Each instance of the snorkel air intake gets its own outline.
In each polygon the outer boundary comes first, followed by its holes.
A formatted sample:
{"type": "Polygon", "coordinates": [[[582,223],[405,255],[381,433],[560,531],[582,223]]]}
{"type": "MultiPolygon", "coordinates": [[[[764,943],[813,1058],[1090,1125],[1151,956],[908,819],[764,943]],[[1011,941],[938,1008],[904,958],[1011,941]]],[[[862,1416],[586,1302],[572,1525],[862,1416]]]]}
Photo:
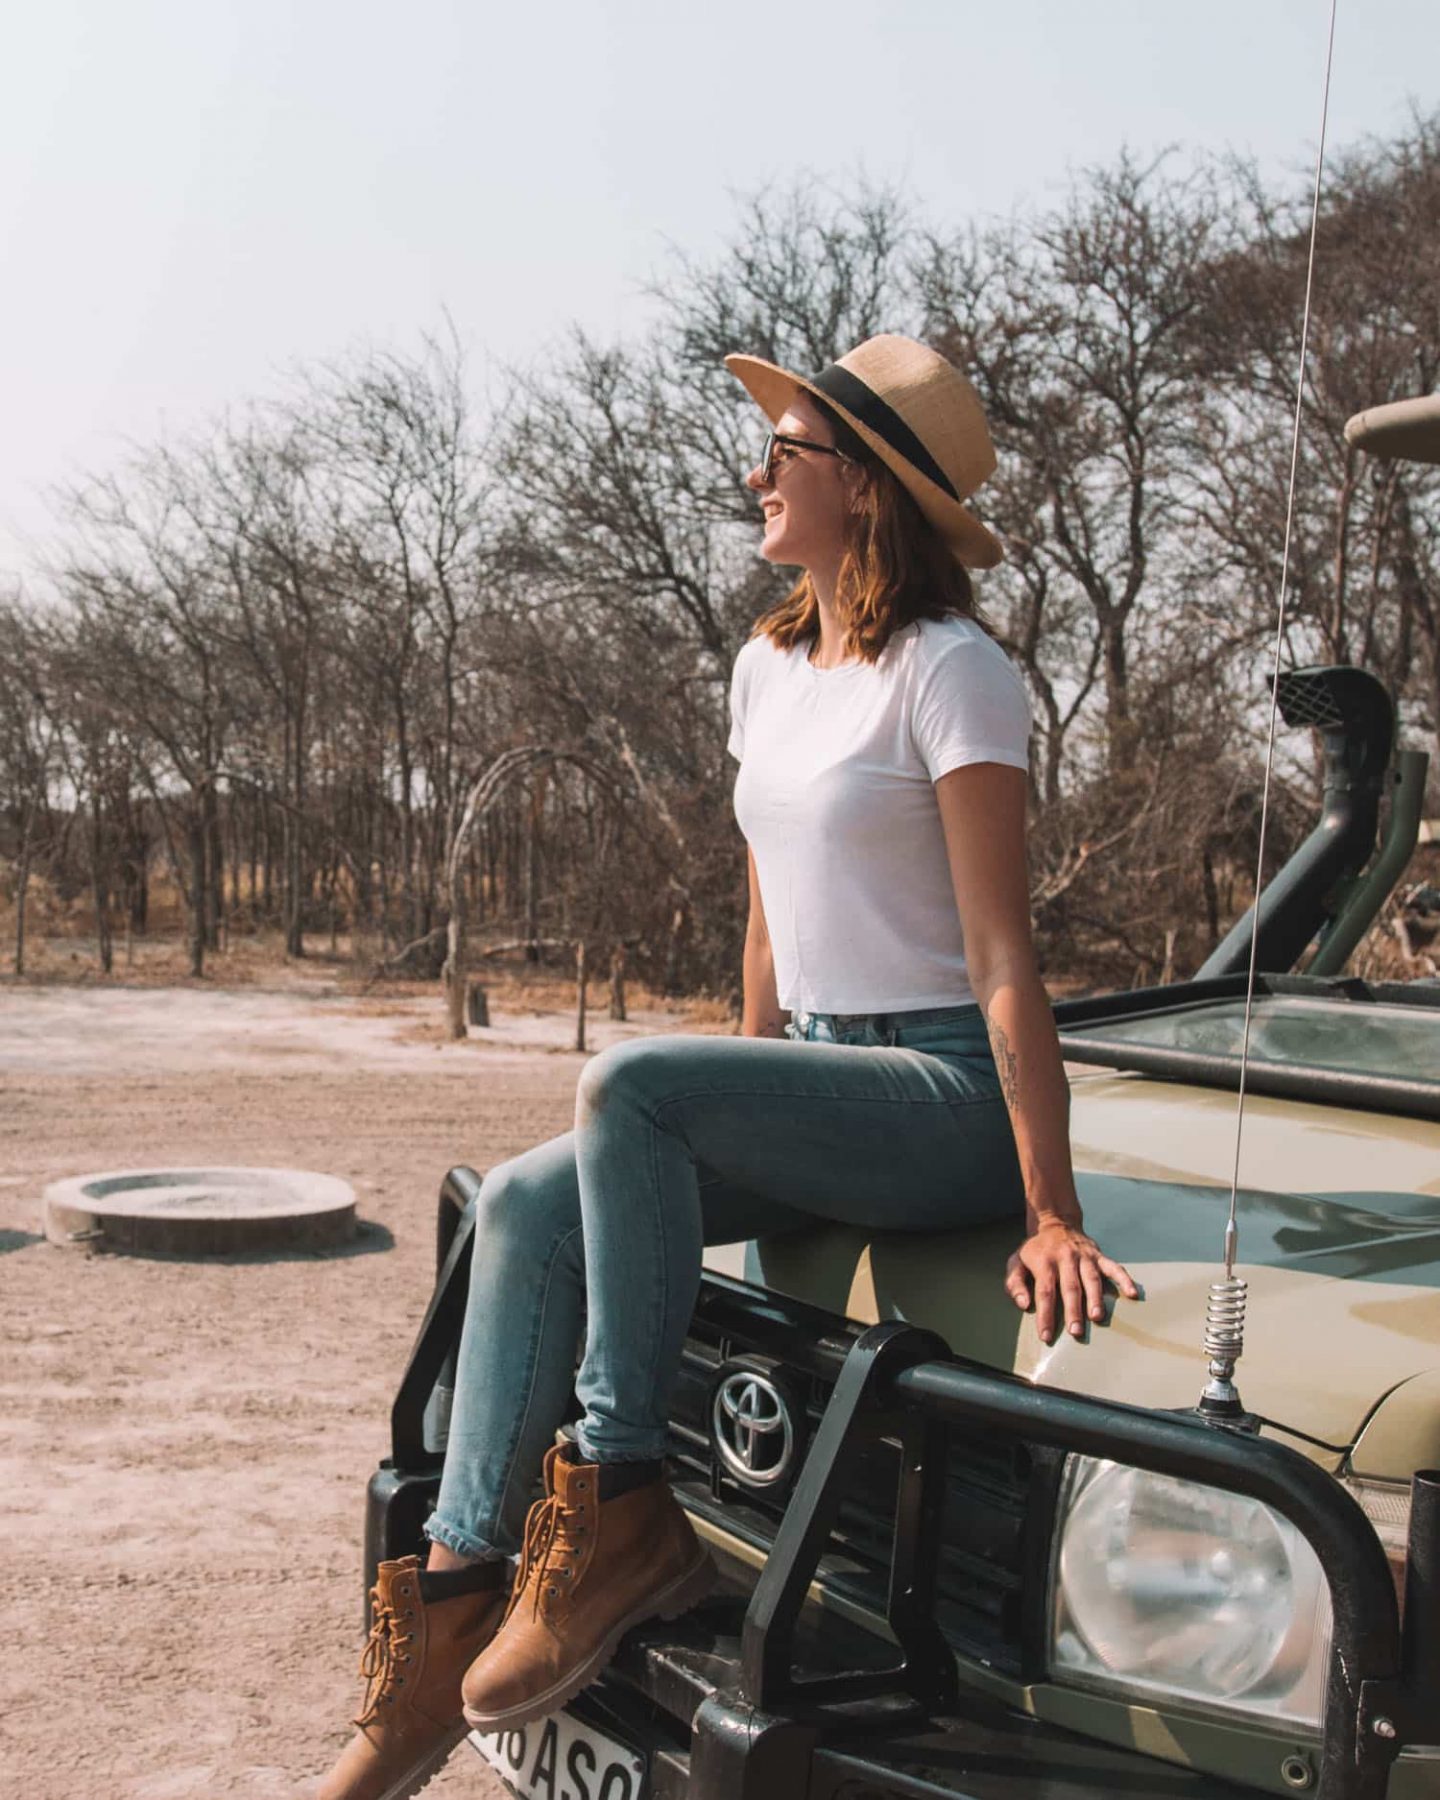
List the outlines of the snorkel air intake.
{"type": "MultiPolygon", "coordinates": [[[[1344,909],[1344,902],[1375,849],[1381,799],[1386,787],[1395,734],[1394,704],[1379,679],[1357,667],[1341,665],[1284,671],[1277,678],[1277,704],[1286,727],[1314,726],[1322,732],[1325,772],[1321,819],[1302,845],[1264,888],[1259,898],[1256,969],[1279,974],[1292,969],[1316,935],[1330,931],[1344,909]]],[[[1197,972],[1198,979],[1244,973],[1249,967],[1253,906],[1233,927],[1197,972]]]]}

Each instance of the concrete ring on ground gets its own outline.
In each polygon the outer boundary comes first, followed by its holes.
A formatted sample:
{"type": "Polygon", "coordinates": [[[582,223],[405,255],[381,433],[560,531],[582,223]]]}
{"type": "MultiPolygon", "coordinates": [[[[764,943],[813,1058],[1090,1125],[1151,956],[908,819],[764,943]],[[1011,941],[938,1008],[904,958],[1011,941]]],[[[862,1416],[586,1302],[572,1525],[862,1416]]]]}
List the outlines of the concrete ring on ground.
{"type": "Polygon", "coordinates": [[[118,1170],[80,1176],[50,1184],[44,1194],[44,1230],[49,1241],[63,1246],[140,1253],[191,1256],[292,1249],[321,1250],[349,1243],[356,1235],[355,1196],[350,1184],[331,1176],[294,1169],[238,1167],[118,1170]]]}

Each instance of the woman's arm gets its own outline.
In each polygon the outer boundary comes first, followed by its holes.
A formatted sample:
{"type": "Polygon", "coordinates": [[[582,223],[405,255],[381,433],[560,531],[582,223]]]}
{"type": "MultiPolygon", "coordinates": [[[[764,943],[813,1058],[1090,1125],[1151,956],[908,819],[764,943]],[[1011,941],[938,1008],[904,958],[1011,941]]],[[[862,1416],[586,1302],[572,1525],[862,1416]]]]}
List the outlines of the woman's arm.
{"type": "Polygon", "coordinates": [[[790,1014],[779,1007],[772,950],[764,913],[753,852],[747,844],[749,895],[749,913],[743,956],[743,997],[741,1035],[755,1037],[780,1037],[790,1014]]]}
{"type": "Polygon", "coordinates": [[[1053,1018],[1039,975],[1031,937],[1025,835],[1026,772],[996,763],[978,763],[948,772],[935,783],[972,986],[985,1016],[1016,1143],[1026,1198],[1028,1235],[1007,1266],[1006,1287],[1022,1310],[1034,1304],[1039,1335],[1048,1344],[1055,1334],[1058,1298],[1068,1330],[1082,1336],[1085,1316],[1102,1319],[1104,1280],[1108,1277],[1126,1297],[1138,1298],[1138,1289],[1123,1266],[1111,1260],[1085,1233],[1071,1165],[1068,1125],[1068,1089],[1053,1018]]]}

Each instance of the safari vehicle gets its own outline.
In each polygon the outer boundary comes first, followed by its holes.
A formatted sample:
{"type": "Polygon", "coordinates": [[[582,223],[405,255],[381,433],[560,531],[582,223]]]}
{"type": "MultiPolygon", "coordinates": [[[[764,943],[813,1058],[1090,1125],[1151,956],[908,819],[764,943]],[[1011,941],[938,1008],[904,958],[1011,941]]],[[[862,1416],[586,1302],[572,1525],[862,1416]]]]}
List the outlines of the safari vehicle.
{"type": "MultiPolygon", "coordinates": [[[[671,1415],[671,1479],[725,1576],[720,1595],[681,1621],[632,1632],[608,1673],[558,1717],[473,1746],[522,1795],[557,1800],[1051,1800],[1308,1792],[1327,1800],[1415,1800],[1440,1793],[1440,981],[1369,985],[1342,973],[1416,843],[1425,757],[1394,750],[1395,712],[1381,684],[1357,668],[1322,668],[1281,676],[1277,701],[1286,724],[1321,732],[1327,777],[1321,822],[1192,981],[1056,1006],[1072,1083],[1074,1156],[1086,1219],[1144,1285],[1082,1343],[1044,1345],[1001,1288],[1012,1231],[876,1238],[838,1227],[710,1253],[671,1415]],[[1223,1273],[1252,924],[1256,962],[1234,1268],[1223,1273]]],[[[438,1284],[393,1409],[393,1454],[369,1484],[367,1563],[413,1551],[435,1490],[479,1177],[459,1168],[441,1189],[438,1284]]],[[[1440,399],[1380,410],[1353,423],[1358,441],[1440,460],[1440,399]]]]}

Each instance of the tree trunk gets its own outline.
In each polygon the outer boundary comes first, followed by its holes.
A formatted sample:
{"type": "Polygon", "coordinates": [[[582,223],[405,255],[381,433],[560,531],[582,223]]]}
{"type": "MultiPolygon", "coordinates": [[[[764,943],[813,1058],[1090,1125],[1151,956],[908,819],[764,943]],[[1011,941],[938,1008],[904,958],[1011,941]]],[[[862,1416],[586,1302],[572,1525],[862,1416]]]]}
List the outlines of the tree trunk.
{"type": "MultiPolygon", "coordinates": [[[[528,822],[526,884],[526,934],[533,946],[538,939],[539,847],[539,804],[532,793],[528,822]]],[[[527,955],[527,961],[538,962],[538,949],[532,949],[527,955]]]]}
{"type": "Polygon", "coordinates": [[[610,991],[609,1016],[613,1021],[626,1021],[625,979],[626,955],[624,947],[617,945],[612,952],[610,968],[610,991]]]}
{"type": "Polygon", "coordinates": [[[148,924],[148,878],[149,844],[138,817],[132,821],[128,842],[127,862],[128,886],[128,934],[145,934],[148,924]]]}
{"type": "Polygon", "coordinates": [[[482,823],[481,850],[481,917],[485,918],[496,909],[497,833],[493,828],[489,819],[482,823]]]}
{"type": "Polygon", "coordinates": [[[1041,786],[1046,809],[1056,809],[1062,801],[1061,782],[1065,747],[1063,731],[1059,722],[1058,709],[1047,708],[1048,727],[1043,734],[1041,786]]]}
{"type": "Polygon", "coordinates": [[[230,881],[230,891],[227,905],[222,891],[228,948],[228,926],[230,921],[242,908],[241,892],[244,867],[244,848],[239,796],[232,791],[227,798],[228,802],[224,817],[224,829],[227,845],[226,852],[230,881]]]}
{"type": "Polygon", "coordinates": [[[1123,623],[1118,621],[1103,627],[1103,669],[1106,699],[1107,750],[1111,773],[1128,771],[1134,767],[1136,759],[1136,732],[1129,708],[1128,665],[1123,623]]]}
{"type": "Polygon", "coordinates": [[[190,975],[197,978],[203,976],[205,959],[207,898],[206,873],[206,832],[201,797],[197,794],[192,796],[188,821],[188,858],[190,865],[190,930],[189,941],[190,975]]]}
{"type": "Polygon", "coordinates": [[[662,993],[667,998],[673,997],[678,991],[679,981],[679,966],[683,940],[689,916],[688,903],[682,899],[676,906],[672,916],[662,980],[662,993]]]}
{"type": "Polygon", "coordinates": [[[247,797],[248,821],[248,895],[249,915],[253,926],[259,915],[260,843],[260,811],[258,798],[253,793],[247,797]]]}
{"type": "Polygon", "coordinates": [[[310,897],[311,871],[307,868],[304,823],[307,795],[305,760],[305,722],[302,708],[291,733],[291,782],[294,808],[292,833],[291,908],[287,924],[286,955],[300,960],[305,954],[303,921],[305,904],[310,897]]]}
{"type": "Polygon", "coordinates": [[[576,1030],[574,1047],[577,1052],[585,1053],[586,1047],[587,958],[586,945],[583,939],[576,944],[576,973],[577,995],[576,1030]]]}
{"type": "Polygon", "coordinates": [[[113,943],[109,924],[107,883],[105,877],[101,809],[98,795],[92,795],[90,812],[90,870],[98,955],[101,971],[108,976],[113,970],[113,943]]]}
{"type": "Polygon", "coordinates": [[[415,881],[415,833],[412,786],[413,774],[404,724],[402,717],[397,748],[400,783],[400,838],[397,862],[403,941],[408,941],[420,936],[420,910],[415,881]]]}
{"type": "Polygon", "coordinates": [[[259,802],[261,811],[263,848],[261,909],[267,925],[273,922],[274,854],[272,817],[268,797],[262,791],[259,802]]]}
{"type": "Polygon", "coordinates": [[[514,925],[517,920],[517,903],[521,882],[521,854],[519,810],[511,796],[507,795],[506,803],[505,868],[504,880],[505,902],[505,918],[514,925]]]}
{"type": "MultiPolygon", "coordinates": [[[[467,855],[468,874],[471,896],[477,922],[483,924],[486,916],[483,869],[483,841],[472,840],[467,855]]],[[[483,821],[481,831],[483,837],[483,821]]]]}
{"type": "Polygon", "coordinates": [[[207,868],[206,935],[207,948],[221,948],[221,933],[224,914],[224,857],[218,794],[212,783],[205,789],[204,806],[207,868]]]}
{"type": "Polygon", "coordinates": [[[125,935],[127,964],[130,959],[134,933],[144,934],[148,909],[148,864],[149,846],[141,815],[127,781],[120,791],[123,796],[123,811],[119,822],[120,902],[125,914],[125,935]]]}
{"type": "Polygon", "coordinates": [[[303,870],[299,820],[287,809],[284,820],[285,877],[285,952],[288,957],[301,958],[304,953],[303,930],[303,870]]]}
{"type": "Polygon", "coordinates": [[[442,974],[446,997],[449,1036],[457,1041],[466,1037],[466,1007],[468,936],[460,883],[457,879],[447,926],[447,954],[442,974]]]}
{"type": "Polygon", "coordinates": [[[387,947],[391,941],[392,919],[390,865],[390,814],[388,798],[381,782],[372,827],[374,866],[371,921],[377,925],[382,947],[387,947]]]}
{"type": "Polygon", "coordinates": [[[14,974],[20,978],[24,973],[26,913],[31,861],[31,838],[34,810],[32,806],[27,810],[22,835],[17,874],[16,897],[15,945],[13,962],[14,974]]]}
{"type": "Polygon", "coordinates": [[[1207,934],[1207,952],[1214,949],[1220,940],[1220,905],[1211,846],[1207,843],[1202,852],[1202,889],[1205,903],[1207,934]]]}

